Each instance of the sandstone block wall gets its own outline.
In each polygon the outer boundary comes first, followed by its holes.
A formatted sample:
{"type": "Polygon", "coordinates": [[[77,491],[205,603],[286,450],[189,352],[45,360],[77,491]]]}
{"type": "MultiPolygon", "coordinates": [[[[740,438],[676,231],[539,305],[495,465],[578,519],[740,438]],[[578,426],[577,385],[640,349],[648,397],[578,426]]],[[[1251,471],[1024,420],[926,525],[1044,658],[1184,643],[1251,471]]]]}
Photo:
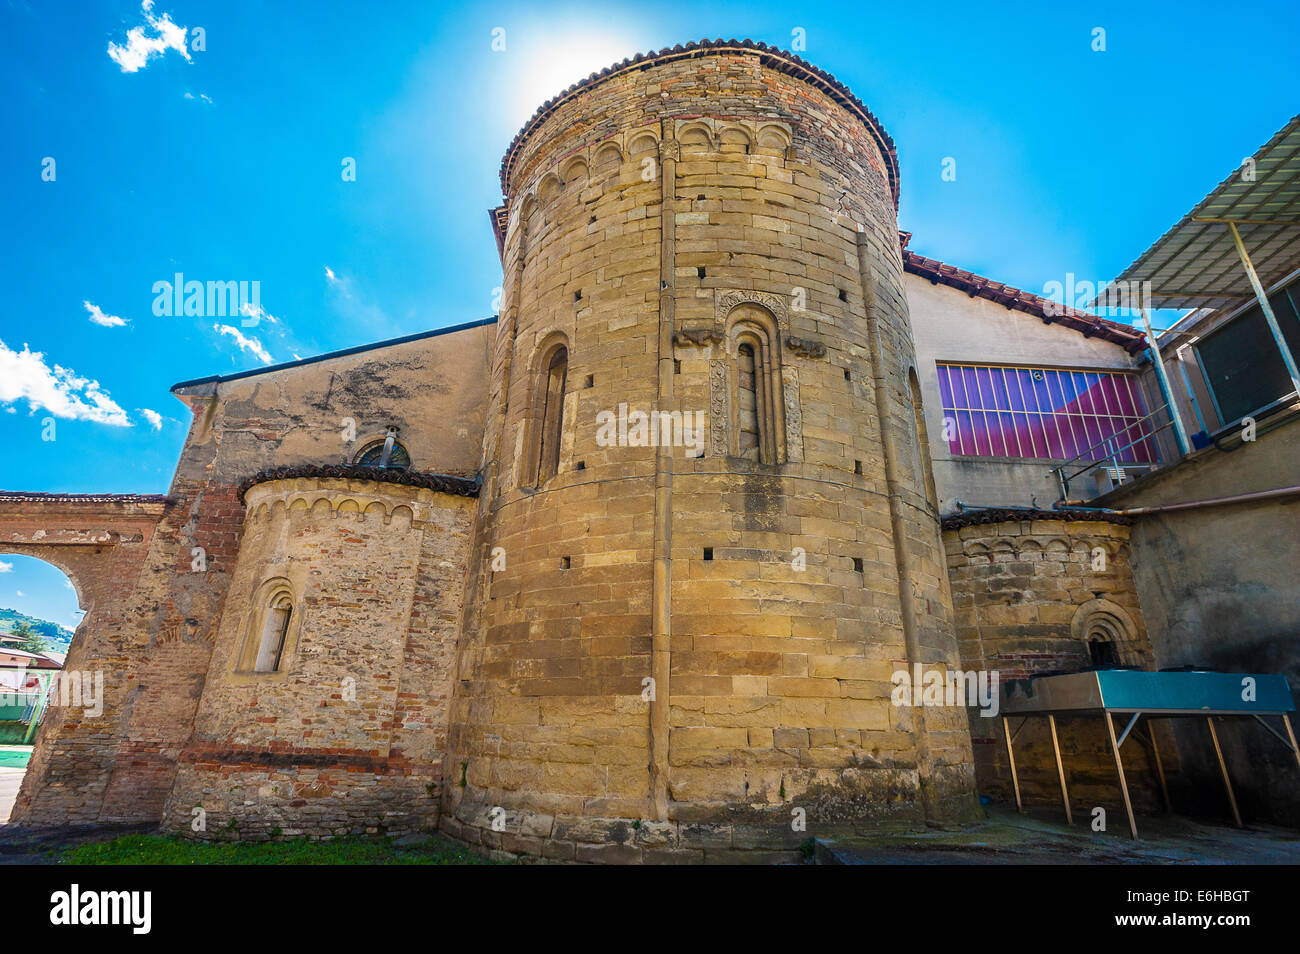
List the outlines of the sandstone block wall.
{"type": "Polygon", "coordinates": [[[880,146],[860,120],[819,89],[745,52],[719,52],[616,73],[559,105],[510,154],[503,305],[494,360],[475,565],[453,707],[450,760],[460,765],[466,784],[449,787],[443,825],[458,836],[519,851],[630,861],[664,851],[721,852],[756,847],[751,831],[774,823],[788,831],[792,805],[824,824],[922,818],[921,787],[964,812],[973,782],[968,732],[960,712],[931,719],[931,762],[922,764],[915,714],[889,705],[889,675],[909,658],[899,594],[899,537],[910,547],[911,613],[926,664],[957,663],[936,512],[926,493],[908,379],[912,358],[890,184],[880,146]],[[740,319],[765,333],[776,382],[779,462],[761,464],[735,455],[736,400],[729,382],[729,342],[740,319]],[[699,412],[705,422],[701,457],[679,447],[601,445],[596,415],[622,403],[639,410],[699,412]],[[558,475],[538,483],[535,460],[540,376],[556,343],[569,352],[558,475]],[[888,475],[876,384],[883,377],[885,420],[904,452],[888,475]],[[896,529],[887,503],[892,476],[906,501],[896,529]],[[876,344],[866,318],[870,300],[880,330],[876,344]],[[504,810],[506,831],[489,826],[494,810],[504,810]]]}
{"type": "MultiPolygon", "coordinates": [[[[1119,664],[1155,670],[1156,666],[1135,588],[1131,564],[1130,525],[1102,520],[1065,520],[1035,513],[1023,519],[961,525],[962,517],[949,518],[944,535],[964,671],[998,671],[1002,686],[1010,681],[1092,668],[1089,641],[1097,638],[1114,644],[1119,664]]],[[[1123,806],[1104,721],[1097,716],[1056,719],[1071,800],[1077,814],[1099,804],[1122,819],[1123,806]]],[[[1059,785],[1046,718],[1034,717],[1015,738],[1016,764],[1023,797],[1029,805],[1060,805],[1059,785]]],[[[970,721],[980,793],[1014,803],[1001,720],[971,712],[970,721]]],[[[1134,807],[1140,811],[1163,809],[1150,751],[1134,735],[1121,748],[1134,807]]],[[[1169,724],[1157,721],[1155,739],[1170,785],[1177,784],[1179,762],[1169,724]]],[[[1011,718],[1013,733],[1021,719],[1011,718]]]]}

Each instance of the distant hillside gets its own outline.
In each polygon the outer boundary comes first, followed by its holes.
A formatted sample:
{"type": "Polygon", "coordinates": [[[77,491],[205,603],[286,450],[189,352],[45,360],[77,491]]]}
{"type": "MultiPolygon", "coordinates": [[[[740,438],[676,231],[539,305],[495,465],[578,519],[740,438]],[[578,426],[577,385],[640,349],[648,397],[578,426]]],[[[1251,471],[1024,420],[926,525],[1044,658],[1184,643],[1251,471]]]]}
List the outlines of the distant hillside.
{"type": "Polygon", "coordinates": [[[66,653],[74,631],[53,622],[32,617],[7,608],[0,608],[0,633],[9,633],[19,624],[25,622],[36,632],[48,638],[52,642],[51,651],[66,653]]]}

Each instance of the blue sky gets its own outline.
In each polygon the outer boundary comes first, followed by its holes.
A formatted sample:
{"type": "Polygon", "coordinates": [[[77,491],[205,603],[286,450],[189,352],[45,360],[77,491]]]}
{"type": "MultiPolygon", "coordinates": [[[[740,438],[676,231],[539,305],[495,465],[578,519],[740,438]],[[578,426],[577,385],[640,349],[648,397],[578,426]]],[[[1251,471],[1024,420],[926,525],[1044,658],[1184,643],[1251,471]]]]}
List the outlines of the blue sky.
{"type": "MultiPolygon", "coordinates": [[[[971,4],[826,3],[478,4],[153,0],[95,2],[0,0],[0,74],[5,145],[0,151],[0,273],[8,295],[0,320],[0,487],[13,490],[165,492],[188,426],[188,411],[167,392],[177,380],[247,369],[488,316],[501,271],[485,210],[500,202],[498,167],[506,145],[538,104],[570,83],[627,55],[704,37],[748,37],[789,48],[796,27],[806,36],[805,58],[837,76],[873,110],[896,141],[902,168],[901,227],[914,233],[913,250],[1036,292],[1068,272],[1092,280],[1113,277],[1297,111],[1300,58],[1293,54],[1300,10],[1294,3],[1257,3],[1240,16],[1211,3],[971,4]],[[154,285],[178,273],[202,281],[258,281],[265,318],[250,328],[236,320],[154,315],[154,285]],[[345,156],[356,160],[355,182],[340,175],[345,156]],[[956,181],[940,177],[946,157],[956,159],[956,181]],[[493,29],[505,29],[505,51],[492,50],[493,29]],[[1105,29],[1105,52],[1092,50],[1096,27],[1105,29]]],[[[0,605],[14,605],[26,571],[0,575],[0,605]]]]}
{"type": "Polygon", "coordinates": [[[68,577],[55,567],[39,559],[17,555],[0,555],[0,606],[75,629],[83,614],[78,607],[74,589],[68,577]]]}

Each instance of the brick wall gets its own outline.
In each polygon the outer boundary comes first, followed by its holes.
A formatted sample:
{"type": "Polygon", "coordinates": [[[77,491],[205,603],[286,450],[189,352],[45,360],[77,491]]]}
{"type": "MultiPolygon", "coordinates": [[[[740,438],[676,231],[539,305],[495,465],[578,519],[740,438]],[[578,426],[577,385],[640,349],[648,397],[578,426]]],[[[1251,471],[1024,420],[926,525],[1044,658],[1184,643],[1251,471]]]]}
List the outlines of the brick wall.
{"type": "Polygon", "coordinates": [[[298,478],[257,483],[247,494],[248,513],[238,559],[199,708],[164,815],[164,827],[190,832],[196,805],[206,812],[201,837],[263,837],[278,833],[316,836],[416,829],[437,824],[451,654],[471,504],[467,498],[411,487],[354,480],[298,478]],[[273,595],[267,584],[281,579],[294,604],[279,672],[249,673],[239,661],[247,641],[257,639],[261,605],[273,595]]]}

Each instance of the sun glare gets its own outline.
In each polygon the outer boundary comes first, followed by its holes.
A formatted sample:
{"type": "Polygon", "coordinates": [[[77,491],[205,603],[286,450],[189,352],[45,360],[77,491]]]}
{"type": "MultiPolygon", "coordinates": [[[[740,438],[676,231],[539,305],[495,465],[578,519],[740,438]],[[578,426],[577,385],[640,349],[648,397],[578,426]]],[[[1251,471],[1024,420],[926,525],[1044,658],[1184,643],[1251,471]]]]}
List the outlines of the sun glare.
{"type": "Polygon", "coordinates": [[[564,30],[538,34],[530,30],[526,47],[520,40],[520,47],[510,59],[513,77],[511,86],[515,91],[510,104],[513,121],[521,126],[545,102],[589,75],[642,51],[634,38],[605,32],[564,30]]]}

